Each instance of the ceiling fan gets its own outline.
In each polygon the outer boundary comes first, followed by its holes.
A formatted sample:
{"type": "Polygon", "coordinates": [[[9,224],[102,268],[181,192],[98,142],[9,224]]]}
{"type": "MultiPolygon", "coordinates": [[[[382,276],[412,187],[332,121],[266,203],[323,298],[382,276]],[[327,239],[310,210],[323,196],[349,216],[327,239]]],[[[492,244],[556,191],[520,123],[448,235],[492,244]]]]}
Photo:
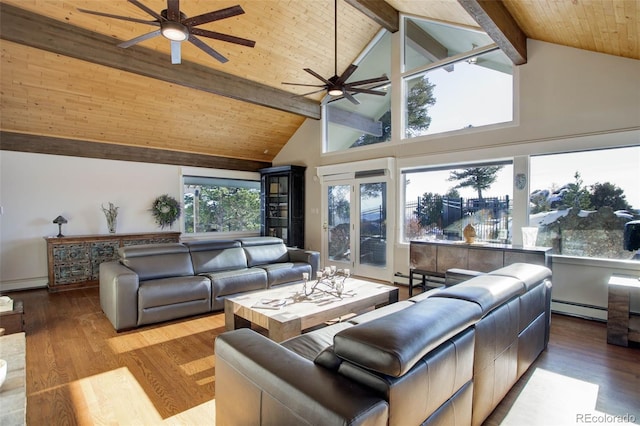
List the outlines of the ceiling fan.
{"type": "Polygon", "coordinates": [[[361,93],[384,96],[387,92],[373,89],[379,84],[384,84],[389,82],[388,76],[384,75],[380,77],[347,83],[348,78],[355,72],[358,67],[353,64],[349,65],[342,75],[338,76],[337,71],[337,0],[334,0],[334,76],[326,79],[308,67],[303,70],[312,75],[324,83],[315,85],[311,84],[293,83],[284,82],[281,84],[311,87],[320,87],[321,89],[306,93],[296,96],[305,96],[321,92],[326,90],[328,95],[332,98],[324,98],[323,103],[336,101],[345,98],[357,106],[360,102],[353,95],[361,93]]]}
{"type": "Polygon", "coordinates": [[[78,8],[80,12],[117,19],[160,27],[159,29],[118,44],[119,47],[126,48],[160,35],[171,41],[171,54],[172,64],[181,64],[181,43],[187,40],[220,62],[224,63],[229,60],[195,36],[200,36],[250,47],[255,47],[255,41],[202,29],[196,27],[200,25],[246,13],[239,5],[206,13],[192,17],[187,17],[180,9],[179,0],[167,0],[167,8],[158,13],[152,10],[137,0],[127,0],[131,3],[144,11],[156,20],[151,21],[78,8]]]}

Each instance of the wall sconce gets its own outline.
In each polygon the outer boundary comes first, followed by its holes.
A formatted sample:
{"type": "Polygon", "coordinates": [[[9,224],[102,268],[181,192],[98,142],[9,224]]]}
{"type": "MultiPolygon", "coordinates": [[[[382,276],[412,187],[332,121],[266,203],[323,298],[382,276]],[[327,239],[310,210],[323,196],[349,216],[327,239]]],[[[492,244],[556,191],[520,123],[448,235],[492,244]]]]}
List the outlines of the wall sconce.
{"type": "Polygon", "coordinates": [[[59,237],[64,237],[64,236],[61,231],[61,228],[62,224],[66,224],[68,221],[62,216],[57,216],[53,221],[54,224],[58,224],[59,228],[59,234],[56,236],[59,237]]]}

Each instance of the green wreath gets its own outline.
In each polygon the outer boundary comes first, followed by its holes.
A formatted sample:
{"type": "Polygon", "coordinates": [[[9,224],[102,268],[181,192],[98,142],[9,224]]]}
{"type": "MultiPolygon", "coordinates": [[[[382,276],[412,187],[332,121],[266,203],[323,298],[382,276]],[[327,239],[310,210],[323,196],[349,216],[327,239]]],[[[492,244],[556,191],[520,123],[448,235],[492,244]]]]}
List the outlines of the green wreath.
{"type": "Polygon", "coordinates": [[[171,227],[174,222],[180,217],[181,211],[181,207],[177,200],[166,194],[160,196],[154,200],[151,211],[158,225],[163,229],[166,227],[171,227]]]}

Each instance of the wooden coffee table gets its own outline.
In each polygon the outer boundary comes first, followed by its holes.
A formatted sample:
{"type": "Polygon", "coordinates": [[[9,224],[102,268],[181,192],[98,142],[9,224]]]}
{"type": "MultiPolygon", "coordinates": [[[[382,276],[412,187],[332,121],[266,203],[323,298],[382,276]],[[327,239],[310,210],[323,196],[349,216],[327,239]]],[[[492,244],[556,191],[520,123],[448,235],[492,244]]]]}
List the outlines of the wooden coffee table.
{"type": "MultiPolygon", "coordinates": [[[[303,297],[303,285],[299,284],[279,286],[272,289],[248,293],[225,299],[225,326],[227,330],[250,327],[255,324],[266,329],[270,339],[279,342],[298,335],[304,330],[345,315],[362,311],[369,308],[383,306],[398,301],[398,288],[350,277],[346,279],[344,291],[340,297],[316,291],[312,296],[308,297],[303,297]],[[286,305],[273,309],[262,308],[262,302],[268,302],[273,300],[286,300],[286,305]]],[[[312,287],[310,282],[306,288],[312,287]]]]}

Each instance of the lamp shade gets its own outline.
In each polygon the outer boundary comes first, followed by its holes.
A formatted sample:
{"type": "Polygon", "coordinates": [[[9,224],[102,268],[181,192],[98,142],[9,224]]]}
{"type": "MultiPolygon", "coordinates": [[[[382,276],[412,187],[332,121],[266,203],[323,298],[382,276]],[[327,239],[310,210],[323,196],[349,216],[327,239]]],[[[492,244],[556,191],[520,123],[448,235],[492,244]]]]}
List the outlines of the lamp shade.
{"type": "Polygon", "coordinates": [[[624,249],[630,251],[634,251],[640,249],[640,220],[636,220],[625,223],[623,244],[624,249]]]}
{"type": "Polygon", "coordinates": [[[67,220],[62,216],[57,216],[53,221],[53,223],[58,224],[66,224],[67,222],[67,220]]]}

